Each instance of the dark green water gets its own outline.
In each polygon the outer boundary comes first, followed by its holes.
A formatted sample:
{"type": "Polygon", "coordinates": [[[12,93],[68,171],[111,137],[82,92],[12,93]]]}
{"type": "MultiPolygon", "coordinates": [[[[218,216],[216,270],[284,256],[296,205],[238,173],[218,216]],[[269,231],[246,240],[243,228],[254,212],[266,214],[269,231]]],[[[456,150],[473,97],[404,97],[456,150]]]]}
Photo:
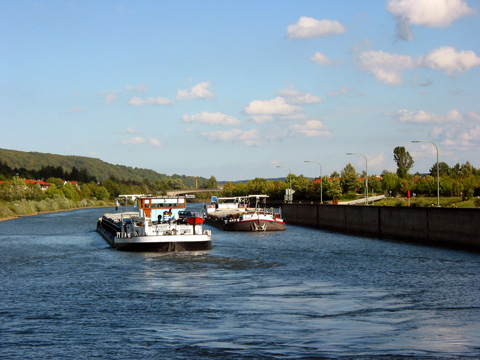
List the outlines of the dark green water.
{"type": "Polygon", "coordinates": [[[480,359],[480,255],[462,251],[426,247],[337,234],[288,225],[286,231],[275,233],[227,233],[213,228],[213,248],[210,252],[168,254],[123,252],[112,250],[94,230],[97,219],[106,209],[90,209],[18,219],[0,223],[0,359],[315,359],[324,358],[379,359],[480,359]]]}

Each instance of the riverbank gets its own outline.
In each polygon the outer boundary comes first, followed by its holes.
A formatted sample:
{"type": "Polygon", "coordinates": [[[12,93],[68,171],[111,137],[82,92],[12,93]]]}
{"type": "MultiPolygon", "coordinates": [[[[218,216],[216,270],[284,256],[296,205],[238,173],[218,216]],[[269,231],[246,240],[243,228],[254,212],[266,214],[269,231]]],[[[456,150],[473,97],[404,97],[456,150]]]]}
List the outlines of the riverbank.
{"type": "Polygon", "coordinates": [[[24,199],[12,202],[0,202],[0,221],[4,221],[26,216],[34,216],[45,213],[51,213],[81,209],[104,207],[114,206],[114,203],[110,201],[102,201],[91,199],[85,199],[78,201],[74,201],[64,198],[58,198],[54,199],[46,199],[38,201],[24,199]]]}

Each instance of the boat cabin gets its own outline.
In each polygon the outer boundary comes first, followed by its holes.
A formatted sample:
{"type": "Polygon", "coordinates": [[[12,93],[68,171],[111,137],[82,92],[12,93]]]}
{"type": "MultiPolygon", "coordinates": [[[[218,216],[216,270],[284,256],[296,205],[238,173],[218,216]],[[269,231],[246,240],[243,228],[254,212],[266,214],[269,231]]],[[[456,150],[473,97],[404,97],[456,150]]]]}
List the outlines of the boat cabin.
{"type": "Polygon", "coordinates": [[[206,207],[207,213],[213,213],[217,211],[228,210],[232,211],[235,210],[244,211],[248,208],[257,208],[260,203],[265,204],[268,195],[246,195],[248,196],[228,197],[219,197],[213,196],[210,204],[206,207]]]}
{"type": "Polygon", "coordinates": [[[136,199],[137,203],[136,204],[139,211],[141,217],[149,218],[153,221],[161,222],[165,220],[164,216],[165,212],[169,212],[170,219],[179,218],[178,212],[186,210],[186,197],[155,197],[149,196],[147,197],[139,197],[136,199]]]}

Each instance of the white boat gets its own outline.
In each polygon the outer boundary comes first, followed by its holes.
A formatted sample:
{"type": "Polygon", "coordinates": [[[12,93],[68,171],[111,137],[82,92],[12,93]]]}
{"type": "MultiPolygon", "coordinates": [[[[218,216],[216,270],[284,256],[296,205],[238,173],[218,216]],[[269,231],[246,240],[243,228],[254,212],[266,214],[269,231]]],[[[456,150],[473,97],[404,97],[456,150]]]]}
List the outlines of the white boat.
{"type": "Polygon", "coordinates": [[[267,195],[247,195],[249,196],[235,197],[213,198],[211,203],[206,206],[205,223],[222,229],[226,231],[281,231],[286,229],[285,224],[280,214],[274,212],[273,208],[269,209],[260,207],[260,202],[265,202],[267,195]],[[252,206],[252,201],[255,204],[252,206]]]}
{"type": "Polygon", "coordinates": [[[211,231],[203,229],[203,220],[201,216],[197,216],[186,210],[186,198],[182,196],[174,197],[163,197],[139,195],[119,195],[125,199],[128,205],[128,198],[134,198],[137,211],[129,211],[114,213],[106,213],[97,221],[97,230],[112,247],[120,250],[143,251],[198,251],[211,249],[211,231]]]}

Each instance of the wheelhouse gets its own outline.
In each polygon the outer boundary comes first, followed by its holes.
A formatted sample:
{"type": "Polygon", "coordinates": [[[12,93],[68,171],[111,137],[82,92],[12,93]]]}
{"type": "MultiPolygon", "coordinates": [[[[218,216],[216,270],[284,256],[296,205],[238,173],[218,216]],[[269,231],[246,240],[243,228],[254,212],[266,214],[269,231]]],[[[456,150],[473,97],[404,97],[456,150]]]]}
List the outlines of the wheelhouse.
{"type": "Polygon", "coordinates": [[[141,217],[149,218],[153,220],[161,219],[164,215],[165,211],[171,213],[170,217],[178,217],[178,213],[186,209],[186,197],[137,197],[137,207],[140,213],[141,217]]]}

